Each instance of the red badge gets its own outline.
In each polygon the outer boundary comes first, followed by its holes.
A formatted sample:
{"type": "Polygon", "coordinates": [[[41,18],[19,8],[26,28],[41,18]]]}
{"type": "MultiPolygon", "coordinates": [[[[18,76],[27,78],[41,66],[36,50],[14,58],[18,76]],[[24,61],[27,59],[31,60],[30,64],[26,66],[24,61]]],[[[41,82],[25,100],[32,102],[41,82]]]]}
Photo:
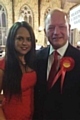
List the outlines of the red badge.
{"type": "Polygon", "coordinates": [[[73,58],[69,57],[63,57],[60,62],[60,69],[56,76],[55,77],[53,81],[52,86],[54,85],[60,76],[61,76],[61,92],[62,94],[62,90],[65,76],[66,72],[72,70],[75,64],[75,62],[73,58]]]}
{"type": "Polygon", "coordinates": [[[69,70],[73,69],[74,65],[74,60],[70,57],[65,57],[61,59],[60,66],[62,68],[66,71],[71,71],[69,70]]]}

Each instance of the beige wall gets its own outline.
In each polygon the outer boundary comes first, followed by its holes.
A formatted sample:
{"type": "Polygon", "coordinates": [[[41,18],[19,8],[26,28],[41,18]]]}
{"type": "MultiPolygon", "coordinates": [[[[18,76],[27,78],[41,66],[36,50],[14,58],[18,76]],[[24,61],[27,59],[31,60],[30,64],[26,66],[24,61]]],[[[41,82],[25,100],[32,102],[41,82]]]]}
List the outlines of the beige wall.
{"type": "MultiPolygon", "coordinates": [[[[41,9],[40,14],[41,14],[40,19],[40,25],[41,25],[43,29],[40,33],[38,30],[38,2],[37,4],[38,0],[14,0],[14,20],[15,22],[18,21],[19,17],[19,12],[21,7],[26,4],[30,7],[33,12],[34,20],[34,27],[33,27],[35,34],[37,40],[38,40],[37,44],[39,45],[43,45],[43,46],[45,45],[44,38],[45,40],[44,29],[44,14],[47,8],[51,8],[52,9],[56,7],[59,7],[60,9],[61,5],[60,0],[40,0],[42,1],[41,5],[41,9]]],[[[8,29],[10,28],[13,23],[12,12],[12,4],[11,0],[0,0],[0,3],[6,8],[8,20],[7,23],[8,21],[8,29]]],[[[64,7],[65,11],[68,12],[69,10],[74,4],[66,2],[65,6],[64,7]]]]}

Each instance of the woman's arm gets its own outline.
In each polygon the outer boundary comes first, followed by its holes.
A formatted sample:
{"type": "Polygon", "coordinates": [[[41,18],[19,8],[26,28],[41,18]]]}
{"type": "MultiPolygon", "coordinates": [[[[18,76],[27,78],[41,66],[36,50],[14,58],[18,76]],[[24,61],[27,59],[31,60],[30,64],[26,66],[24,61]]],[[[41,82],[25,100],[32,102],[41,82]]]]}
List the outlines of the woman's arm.
{"type": "Polygon", "coordinates": [[[1,107],[0,105],[0,120],[6,120],[5,116],[1,107]]]}
{"type": "MultiPolygon", "coordinates": [[[[2,86],[3,74],[4,74],[3,70],[0,69],[0,94],[2,98],[0,98],[1,103],[2,101],[3,96],[1,94],[2,86]]],[[[0,103],[0,120],[6,120],[5,116],[2,109],[2,105],[0,103]]]]}

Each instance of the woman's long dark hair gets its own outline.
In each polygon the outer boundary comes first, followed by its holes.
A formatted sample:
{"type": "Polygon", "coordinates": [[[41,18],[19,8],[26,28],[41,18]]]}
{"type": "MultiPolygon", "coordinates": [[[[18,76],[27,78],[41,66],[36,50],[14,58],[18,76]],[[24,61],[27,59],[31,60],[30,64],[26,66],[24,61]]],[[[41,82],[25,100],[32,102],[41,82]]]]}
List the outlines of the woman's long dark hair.
{"type": "Polygon", "coordinates": [[[15,48],[15,37],[19,28],[21,27],[25,27],[29,32],[30,33],[31,41],[32,46],[31,49],[25,56],[26,65],[31,66],[29,67],[33,68],[33,64],[35,53],[35,36],[32,28],[28,23],[23,21],[24,22],[18,22],[14,23],[12,27],[11,27],[7,38],[6,49],[5,63],[5,67],[3,81],[3,91],[5,95],[9,95],[10,99],[12,96],[13,95],[21,95],[21,86],[22,72],[20,67],[18,58],[15,48]]]}

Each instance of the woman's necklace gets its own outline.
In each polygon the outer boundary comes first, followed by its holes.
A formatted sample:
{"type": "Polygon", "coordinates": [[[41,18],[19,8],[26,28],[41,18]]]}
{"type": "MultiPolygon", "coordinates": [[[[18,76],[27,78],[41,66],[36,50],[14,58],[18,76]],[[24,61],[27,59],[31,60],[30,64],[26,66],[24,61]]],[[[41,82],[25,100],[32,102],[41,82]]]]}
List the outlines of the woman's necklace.
{"type": "Polygon", "coordinates": [[[27,69],[26,62],[22,59],[23,60],[19,60],[21,69],[23,74],[24,73],[28,70],[27,69]]]}

